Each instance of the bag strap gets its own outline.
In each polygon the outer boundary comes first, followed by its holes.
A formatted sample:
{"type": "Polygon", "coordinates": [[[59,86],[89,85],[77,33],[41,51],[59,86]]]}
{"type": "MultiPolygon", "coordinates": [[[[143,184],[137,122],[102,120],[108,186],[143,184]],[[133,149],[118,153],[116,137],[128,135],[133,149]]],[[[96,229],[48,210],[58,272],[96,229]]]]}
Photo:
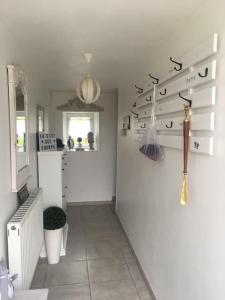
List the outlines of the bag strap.
{"type": "Polygon", "coordinates": [[[156,98],[156,86],[154,83],[153,92],[152,103],[151,114],[150,119],[151,117],[151,124],[155,124],[155,114],[156,98]]]}

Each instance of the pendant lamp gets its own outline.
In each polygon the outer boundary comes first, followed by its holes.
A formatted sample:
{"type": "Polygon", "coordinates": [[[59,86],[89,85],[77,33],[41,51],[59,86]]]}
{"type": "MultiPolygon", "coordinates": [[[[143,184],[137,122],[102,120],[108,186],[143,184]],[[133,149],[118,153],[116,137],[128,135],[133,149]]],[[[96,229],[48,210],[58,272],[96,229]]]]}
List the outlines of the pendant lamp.
{"type": "MultiPolygon", "coordinates": [[[[100,95],[100,86],[98,82],[90,77],[90,76],[89,72],[78,84],[76,88],[76,93],[79,99],[83,102],[87,104],[89,104],[93,103],[97,101],[100,95]]],[[[84,55],[85,61],[86,59],[87,64],[89,64],[92,58],[92,53],[85,53],[84,55]]]]}

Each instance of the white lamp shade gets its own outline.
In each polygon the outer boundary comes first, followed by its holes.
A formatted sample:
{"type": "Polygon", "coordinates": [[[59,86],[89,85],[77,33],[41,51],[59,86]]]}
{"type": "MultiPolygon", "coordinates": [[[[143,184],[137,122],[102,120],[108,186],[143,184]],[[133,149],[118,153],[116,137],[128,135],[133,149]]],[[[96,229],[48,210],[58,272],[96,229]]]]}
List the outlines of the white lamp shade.
{"type": "Polygon", "coordinates": [[[87,104],[89,104],[93,103],[97,101],[100,95],[100,87],[99,83],[88,76],[88,77],[85,78],[81,80],[81,81],[77,86],[76,91],[77,95],[81,101],[87,104]]]}

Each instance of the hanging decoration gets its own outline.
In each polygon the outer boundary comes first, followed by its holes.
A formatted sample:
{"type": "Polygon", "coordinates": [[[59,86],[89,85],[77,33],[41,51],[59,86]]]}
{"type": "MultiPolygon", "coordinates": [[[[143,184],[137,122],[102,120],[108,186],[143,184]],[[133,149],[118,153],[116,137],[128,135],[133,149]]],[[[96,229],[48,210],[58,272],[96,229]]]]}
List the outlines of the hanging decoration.
{"type": "Polygon", "coordinates": [[[184,166],[183,175],[182,188],[181,192],[180,201],[181,205],[186,205],[188,201],[188,197],[187,178],[188,169],[187,171],[188,160],[189,144],[190,120],[190,110],[189,105],[186,105],[184,106],[185,118],[183,122],[183,131],[184,155],[184,166]]]}
{"type": "MultiPolygon", "coordinates": [[[[86,104],[90,104],[96,102],[98,99],[100,95],[100,87],[99,82],[91,78],[89,72],[88,72],[87,76],[84,77],[79,83],[76,88],[76,93],[80,100],[86,104]]],[[[93,53],[86,53],[85,52],[84,57],[88,65],[91,61],[93,55],[91,54],[93,53]]]]}

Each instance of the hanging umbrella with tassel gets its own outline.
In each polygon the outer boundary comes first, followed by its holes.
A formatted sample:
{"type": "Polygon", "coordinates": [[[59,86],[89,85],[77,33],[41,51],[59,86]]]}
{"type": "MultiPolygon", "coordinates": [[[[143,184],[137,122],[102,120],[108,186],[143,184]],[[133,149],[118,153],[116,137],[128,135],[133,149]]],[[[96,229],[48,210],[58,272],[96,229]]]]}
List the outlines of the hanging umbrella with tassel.
{"type": "Polygon", "coordinates": [[[183,122],[183,140],[184,148],[183,152],[184,158],[184,166],[183,175],[182,188],[181,192],[180,201],[181,205],[186,205],[188,201],[188,197],[187,178],[188,169],[187,171],[188,160],[189,144],[190,120],[190,109],[189,105],[186,105],[184,106],[185,118],[183,122]]]}

